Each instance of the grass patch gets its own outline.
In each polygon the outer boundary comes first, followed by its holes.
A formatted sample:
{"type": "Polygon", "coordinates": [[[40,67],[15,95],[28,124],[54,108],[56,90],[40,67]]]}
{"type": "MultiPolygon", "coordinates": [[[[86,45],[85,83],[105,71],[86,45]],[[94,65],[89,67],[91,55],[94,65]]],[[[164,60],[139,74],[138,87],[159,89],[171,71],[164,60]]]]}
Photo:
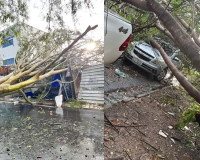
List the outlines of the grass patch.
{"type": "Polygon", "coordinates": [[[70,106],[70,107],[75,108],[82,108],[84,104],[85,106],[86,102],[74,100],[73,100],[69,102],[70,106]]]}
{"type": "Polygon", "coordinates": [[[171,98],[167,97],[165,97],[164,96],[163,101],[168,104],[175,105],[175,100],[171,98]]]}

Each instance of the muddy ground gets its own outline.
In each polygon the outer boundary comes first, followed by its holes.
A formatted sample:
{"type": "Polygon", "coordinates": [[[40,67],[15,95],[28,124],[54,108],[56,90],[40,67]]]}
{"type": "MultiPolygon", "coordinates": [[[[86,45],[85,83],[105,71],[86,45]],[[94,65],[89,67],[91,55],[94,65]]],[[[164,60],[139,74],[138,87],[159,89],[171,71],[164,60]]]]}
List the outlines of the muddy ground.
{"type": "Polygon", "coordinates": [[[200,160],[200,128],[197,123],[192,123],[187,126],[188,128],[182,130],[174,129],[175,128],[170,129],[169,126],[174,126],[178,121],[181,114],[183,110],[189,106],[188,97],[184,96],[181,91],[173,87],[167,87],[158,91],[147,96],[141,98],[137,98],[131,101],[124,103],[118,103],[109,108],[105,110],[105,122],[104,135],[105,133],[104,142],[104,152],[105,160],[156,160],[160,159],[171,160],[200,160]],[[159,132],[161,129],[166,135],[167,133],[167,138],[160,136],[159,132]]]}

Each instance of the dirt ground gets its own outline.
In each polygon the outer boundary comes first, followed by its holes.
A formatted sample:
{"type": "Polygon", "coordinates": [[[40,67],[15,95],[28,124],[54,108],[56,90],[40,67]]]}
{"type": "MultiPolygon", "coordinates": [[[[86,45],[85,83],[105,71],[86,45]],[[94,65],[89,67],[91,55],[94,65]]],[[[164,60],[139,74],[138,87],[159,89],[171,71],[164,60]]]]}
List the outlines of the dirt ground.
{"type": "Polygon", "coordinates": [[[131,101],[124,103],[118,103],[109,108],[105,110],[104,147],[104,154],[105,160],[157,160],[161,159],[168,160],[200,160],[200,128],[197,123],[192,123],[187,126],[188,128],[181,130],[176,129],[172,127],[177,123],[182,112],[186,107],[189,107],[188,97],[184,96],[181,91],[173,87],[166,87],[145,97],[135,99],[131,101]],[[164,133],[168,137],[164,137],[159,134],[159,131],[164,133]]]}

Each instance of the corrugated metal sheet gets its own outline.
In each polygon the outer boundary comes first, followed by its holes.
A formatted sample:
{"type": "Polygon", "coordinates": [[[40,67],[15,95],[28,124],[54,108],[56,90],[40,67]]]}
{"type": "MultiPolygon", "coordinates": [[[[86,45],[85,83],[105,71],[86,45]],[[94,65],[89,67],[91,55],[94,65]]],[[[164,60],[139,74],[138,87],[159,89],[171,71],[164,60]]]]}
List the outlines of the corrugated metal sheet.
{"type": "Polygon", "coordinates": [[[99,65],[91,66],[83,70],[81,79],[80,88],[78,96],[78,100],[85,101],[89,103],[93,103],[104,104],[104,65],[102,64],[99,65]]]}

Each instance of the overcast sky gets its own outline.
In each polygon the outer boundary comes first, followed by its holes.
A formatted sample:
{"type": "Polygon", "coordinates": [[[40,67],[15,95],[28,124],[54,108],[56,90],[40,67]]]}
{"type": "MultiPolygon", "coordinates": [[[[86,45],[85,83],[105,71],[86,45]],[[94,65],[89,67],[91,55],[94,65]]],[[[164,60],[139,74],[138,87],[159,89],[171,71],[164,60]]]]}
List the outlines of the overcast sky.
{"type": "MultiPolygon", "coordinates": [[[[77,15],[78,20],[76,24],[74,24],[73,20],[71,15],[69,14],[66,16],[64,18],[65,23],[69,29],[76,30],[78,30],[82,32],[86,29],[88,25],[91,25],[92,26],[97,24],[98,26],[95,30],[88,34],[91,38],[97,39],[101,39],[103,42],[103,36],[104,10],[104,1],[102,0],[93,0],[93,9],[92,7],[89,11],[86,7],[81,8],[83,9],[78,10],[77,15]]],[[[27,23],[28,24],[34,27],[44,31],[47,30],[47,24],[43,18],[42,13],[41,15],[42,6],[40,1],[30,0],[29,4],[28,2],[29,10],[29,19],[27,23]]],[[[42,9],[45,10],[45,8],[42,9]]],[[[46,10],[48,9],[47,7],[46,10]]]]}

